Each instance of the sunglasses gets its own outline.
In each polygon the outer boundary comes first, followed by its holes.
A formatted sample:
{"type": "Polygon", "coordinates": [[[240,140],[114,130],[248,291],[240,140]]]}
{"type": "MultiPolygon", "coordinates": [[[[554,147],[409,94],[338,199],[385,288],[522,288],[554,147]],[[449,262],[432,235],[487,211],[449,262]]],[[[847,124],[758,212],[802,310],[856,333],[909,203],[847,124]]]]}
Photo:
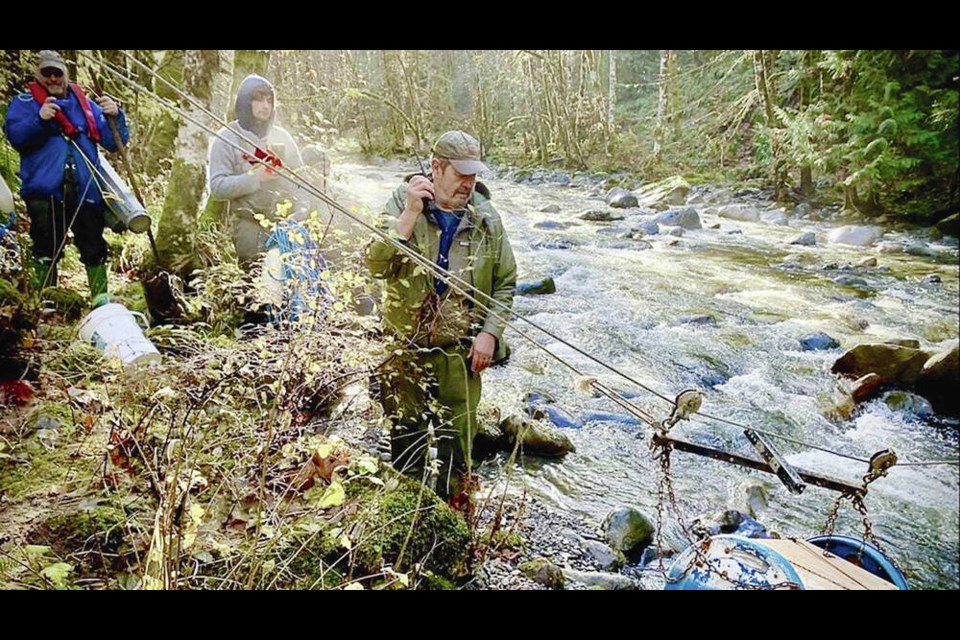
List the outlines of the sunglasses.
{"type": "Polygon", "coordinates": [[[61,69],[52,67],[45,67],[40,70],[41,75],[46,78],[54,77],[59,78],[63,77],[64,73],[61,69]]]}

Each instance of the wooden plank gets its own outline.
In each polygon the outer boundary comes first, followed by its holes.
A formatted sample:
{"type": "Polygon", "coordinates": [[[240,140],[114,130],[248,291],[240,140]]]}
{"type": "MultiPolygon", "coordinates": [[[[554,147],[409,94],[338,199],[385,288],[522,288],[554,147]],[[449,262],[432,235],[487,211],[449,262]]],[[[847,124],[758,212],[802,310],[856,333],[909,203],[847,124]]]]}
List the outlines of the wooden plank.
{"type": "Polygon", "coordinates": [[[758,541],[779,553],[791,563],[803,581],[806,589],[811,590],[898,590],[895,585],[870,573],[858,566],[803,540],[793,539],[764,539],[758,541]]]}
{"type": "MultiPolygon", "coordinates": [[[[666,436],[655,434],[653,438],[653,445],[669,444],[678,450],[696,454],[754,469],[774,474],[776,473],[766,461],[741,455],[690,441],[671,435],[666,436]]],[[[859,492],[863,489],[860,485],[841,479],[795,468],[800,477],[807,483],[843,493],[854,492],[859,492]]]]}

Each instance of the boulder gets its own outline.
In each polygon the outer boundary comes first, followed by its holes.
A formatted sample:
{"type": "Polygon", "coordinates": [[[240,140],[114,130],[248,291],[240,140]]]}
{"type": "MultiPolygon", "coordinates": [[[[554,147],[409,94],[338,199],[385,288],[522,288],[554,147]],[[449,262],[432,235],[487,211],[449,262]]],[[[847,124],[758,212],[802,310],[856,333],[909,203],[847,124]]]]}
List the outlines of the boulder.
{"type": "Polygon", "coordinates": [[[519,295],[543,295],[555,293],[557,289],[553,277],[548,277],[539,280],[522,282],[517,284],[515,292],[519,295]]]}
{"type": "Polygon", "coordinates": [[[881,377],[884,386],[910,386],[917,381],[926,363],[932,355],[927,351],[894,345],[873,343],[859,345],[847,351],[832,366],[831,372],[849,377],[860,378],[869,373],[875,373],[881,377]]]}
{"type": "Polygon", "coordinates": [[[816,234],[813,232],[805,232],[795,236],[787,242],[788,245],[812,246],[816,245],[816,234]]]}
{"type": "Polygon", "coordinates": [[[832,243],[866,247],[871,246],[878,241],[883,235],[883,231],[881,227],[875,226],[859,226],[849,225],[834,229],[828,233],[827,237],[832,243]]]}
{"type": "Polygon", "coordinates": [[[597,210],[595,209],[586,211],[577,217],[585,221],[598,222],[609,222],[623,219],[623,216],[607,210],[597,210]]]}
{"type": "Polygon", "coordinates": [[[687,229],[694,230],[703,228],[699,215],[694,207],[688,207],[680,209],[670,209],[659,214],[653,220],[653,222],[662,225],[680,227],[687,229]]]}
{"type": "Polygon", "coordinates": [[[567,581],[579,583],[595,589],[608,590],[637,590],[637,585],[630,578],[622,574],[593,572],[584,572],[571,569],[563,569],[562,572],[564,577],[567,581]]]}
{"type": "Polygon", "coordinates": [[[762,222],[779,226],[787,226],[789,222],[789,215],[782,209],[775,209],[761,213],[760,218],[762,222]]]}
{"type": "Polygon", "coordinates": [[[718,213],[719,217],[744,222],[755,222],[760,220],[761,212],[756,208],[750,205],[742,204],[733,204],[720,207],[718,213]]]}
{"type": "Polygon", "coordinates": [[[804,336],[800,338],[801,351],[826,350],[840,348],[840,343],[836,339],[823,332],[816,332],[804,336]]]}
{"type": "Polygon", "coordinates": [[[524,453],[546,457],[560,457],[575,451],[575,447],[567,436],[556,427],[540,420],[527,418],[520,416],[512,415],[505,419],[500,426],[507,440],[508,446],[511,450],[518,442],[524,453]]]}
{"type": "Polygon", "coordinates": [[[854,402],[858,404],[865,402],[877,396],[880,392],[883,386],[883,378],[879,375],[875,373],[868,373],[854,381],[851,396],[854,402]]]}
{"type": "Polygon", "coordinates": [[[561,569],[545,558],[537,558],[521,563],[518,567],[519,571],[528,578],[551,589],[560,589],[564,588],[566,579],[561,569]]]}
{"type": "Polygon", "coordinates": [[[605,200],[607,205],[614,208],[629,208],[638,206],[638,199],[633,193],[621,187],[613,187],[607,194],[605,200]]]}
{"type": "Polygon", "coordinates": [[[608,543],[612,549],[621,553],[628,558],[634,560],[639,558],[644,548],[652,542],[655,528],[649,519],[634,507],[624,506],[615,509],[608,513],[603,522],[602,527],[608,543]]]}
{"type": "Polygon", "coordinates": [[[675,176],[644,186],[634,191],[640,206],[654,207],[658,205],[681,205],[685,203],[687,194],[691,187],[681,176],[675,176]]]}
{"type": "Polygon", "coordinates": [[[928,399],[936,410],[951,416],[960,416],[960,405],[957,390],[960,385],[960,375],[958,375],[958,340],[953,340],[951,346],[927,359],[923,365],[914,388],[916,392],[928,399]]]}

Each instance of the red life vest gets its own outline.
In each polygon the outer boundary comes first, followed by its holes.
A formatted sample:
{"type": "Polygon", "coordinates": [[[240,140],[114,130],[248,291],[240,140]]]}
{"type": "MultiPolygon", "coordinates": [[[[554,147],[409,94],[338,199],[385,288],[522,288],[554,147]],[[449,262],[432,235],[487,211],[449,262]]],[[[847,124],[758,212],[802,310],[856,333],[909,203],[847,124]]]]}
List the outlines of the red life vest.
{"type": "MultiPolygon", "coordinates": [[[[100,143],[100,136],[91,104],[79,85],[70,82],[69,87],[76,97],[84,114],[86,120],[88,137],[96,143],[100,143]]],[[[60,125],[65,135],[73,138],[79,132],[75,125],[69,120],[63,110],[58,110],[55,116],[56,120],[60,125]]],[[[49,91],[37,81],[29,82],[27,86],[35,101],[42,106],[50,95],[49,91]]]]}

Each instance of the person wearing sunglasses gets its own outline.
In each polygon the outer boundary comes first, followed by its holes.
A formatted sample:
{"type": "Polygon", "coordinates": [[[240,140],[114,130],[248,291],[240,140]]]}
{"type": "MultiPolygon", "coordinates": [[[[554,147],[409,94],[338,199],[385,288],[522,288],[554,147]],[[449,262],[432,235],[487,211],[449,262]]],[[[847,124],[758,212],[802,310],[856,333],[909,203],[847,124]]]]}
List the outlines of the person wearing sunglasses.
{"type": "Polygon", "coordinates": [[[111,151],[118,150],[107,116],[116,118],[117,129],[126,144],[129,136],[125,116],[113,99],[105,95],[90,101],[79,85],[71,83],[66,63],[57,51],[41,50],[39,54],[34,80],[27,85],[28,91],[15,97],[7,110],[3,130],[14,149],[20,154],[21,195],[25,202],[30,223],[32,281],[35,291],[57,284],[57,264],[62,257],[68,229],[73,231],[74,241],[86,269],[93,307],[108,303],[106,263],[109,249],[103,235],[105,206],[97,176],[101,173],[97,144],[111,151]]]}

